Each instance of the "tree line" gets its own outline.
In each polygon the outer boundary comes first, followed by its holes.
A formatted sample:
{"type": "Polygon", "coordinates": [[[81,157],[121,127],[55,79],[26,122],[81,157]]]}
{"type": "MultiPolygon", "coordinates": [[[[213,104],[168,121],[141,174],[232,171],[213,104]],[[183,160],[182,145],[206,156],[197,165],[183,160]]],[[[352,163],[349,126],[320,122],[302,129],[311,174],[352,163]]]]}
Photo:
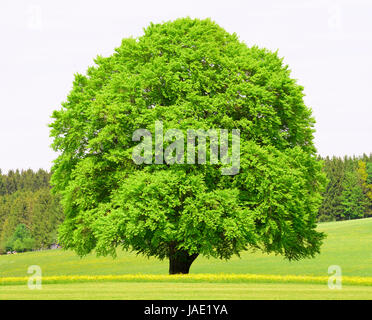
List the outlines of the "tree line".
{"type": "Polygon", "coordinates": [[[318,221],[334,221],[363,218],[372,216],[372,153],[368,157],[365,153],[363,156],[355,157],[327,157],[322,159],[324,163],[324,169],[328,178],[329,182],[323,196],[323,201],[318,214],[318,221]]]}
{"type": "Polygon", "coordinates": [[[63,212],[60,202],[59,197],[50,192],[50,172],[41,169],[35,172],[32,170],[10,170],[7,174],[3,174],[0,169],[0,253],[4,253],[10,251],[15,251],[20,252],[44,248],[48,248],[53,244],[57,242],[57,230],[58,226],[63,220],[63,212]]]}
{"type": "MultiPolygon", "coordinates": [[[[64,218],[63,211],[59,197],[51,192],[50,181],[51,173],[42,169],[35,171],[30,170],[10,170],[7,174],[3,174],[0,169],[0,254],[9,251],[15,251],[19,252],[47,248],[58,242],[58,227],[64,218]]],[[[323,201],[318,214],[318,222],[345,220],[372,217],[372,154],[355,157],[330,157],[320,158],[323,162],[325,171],[329,182],[323,194],[323,201]]]]}

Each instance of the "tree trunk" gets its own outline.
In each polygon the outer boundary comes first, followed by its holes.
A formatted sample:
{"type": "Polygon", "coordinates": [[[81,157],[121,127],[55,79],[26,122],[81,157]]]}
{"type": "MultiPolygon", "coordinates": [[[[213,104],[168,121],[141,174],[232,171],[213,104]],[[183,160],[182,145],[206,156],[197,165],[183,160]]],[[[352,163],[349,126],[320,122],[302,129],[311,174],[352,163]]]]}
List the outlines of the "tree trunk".
{"type": "Polygon", "coordinates": [[[170,251],[169,260],[169,274],[188,274],[191,265],[198,256],[198,254],[193,254],[191,255],[187,252],[183,250],[173,250],[171,247],[170,251]]]}

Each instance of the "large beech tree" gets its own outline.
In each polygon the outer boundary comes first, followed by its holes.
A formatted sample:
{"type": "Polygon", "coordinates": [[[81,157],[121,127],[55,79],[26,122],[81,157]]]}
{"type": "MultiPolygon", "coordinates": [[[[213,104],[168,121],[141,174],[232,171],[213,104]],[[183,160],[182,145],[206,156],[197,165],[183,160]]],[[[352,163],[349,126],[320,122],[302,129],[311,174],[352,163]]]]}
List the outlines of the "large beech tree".
{"type": "Polygon", "coordinates": [[[60,153],[54,164],[52,178],[53,190],[62,195],[65,219],[58,232],[63,248],[75,250],[81,256],[94,251],[99,255],[115,255],[117,247],[170,261],[169,273],[188,273],[192,262],[200,255],[226,259],[247,249],[258,249],[264,252],[280,254],[289,259],[311,257],[319,252],[324,235],[316,231],[316,216],[326,181],[313,144],[314,119],[303,101],[303,88],[290,77],[290,71],[276,53],[240,42],[236,34],[230,34],[209,19],[203,20],[185,18],[161,24],[151,24],[140,38],[125,38],[111,57],[96,57],[94,66],[88,68],[86,75],[76,74],[72,89],[60,110],[54,112],[50,135],[54,138],[53,148],[60,153]],[[139,127],[154,133],[155,121],[162,121],[164,129],[175,128],[181,130],[219,128],[240,130],[240,172],[235,175],[221,175],[221,164],[136,164],[132,159],[132,151],[139,142],[132,141],[132,135],[139,127]]]}

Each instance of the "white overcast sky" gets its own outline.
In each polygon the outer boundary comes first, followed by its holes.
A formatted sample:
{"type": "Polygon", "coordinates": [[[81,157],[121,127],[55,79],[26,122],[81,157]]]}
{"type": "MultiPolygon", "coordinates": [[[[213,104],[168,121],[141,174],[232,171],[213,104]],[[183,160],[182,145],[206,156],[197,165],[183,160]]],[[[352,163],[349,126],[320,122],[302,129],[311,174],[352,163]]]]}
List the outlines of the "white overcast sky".
{"type": "Polygon", "coordinates": [[[305,102],[313,111],[316,121],[315,143],[320,155],[358,155],[372,152],[372,1],[252,1],[242,0],[206,1],[200,0],[174,1],[115,1],[111,0],[99,1],[38,1],[0,0],[0,168],[4,171],[17,168],[50,169],[52,160],[57,156],[50,148],[49,128],[50,116],[54,109],[58,109],[70,90],[75,72],[84,73],[97,54],[107,56],[113,54],[113,49],[119,46],[122,38],[141,35],[144,28],[151,22],[160,22],[182,17],[205,18],[210,17],[229,32],[236,32],[249,47],[254,44],[273,50],[279,50],[279,54],[290,67],[292,74],[305,89],[305,102]]]}

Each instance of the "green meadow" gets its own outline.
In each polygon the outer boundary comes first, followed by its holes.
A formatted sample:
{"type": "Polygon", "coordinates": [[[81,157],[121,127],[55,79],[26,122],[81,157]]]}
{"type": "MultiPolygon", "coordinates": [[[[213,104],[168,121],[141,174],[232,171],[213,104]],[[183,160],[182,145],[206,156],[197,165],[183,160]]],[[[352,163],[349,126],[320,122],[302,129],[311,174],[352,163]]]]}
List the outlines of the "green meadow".
{"type": "Polygon", "coordinates": [[[318,229],[327,234],[321,253],[314,258],[289,262],[279,256],[267,255],[257,252],[245,252],[239,257],[235,257],[228,261],[223,261],[199,257],[191,267],[191,277],[180,278],[168,277],[168,262],[144,257],[131,253],[119,251],[116,260],[109,257],[96,257],[94,254],[81,258],[72,252],[61,250],[52,250],[0,256],[0,299],[372,299],[372,218],[319,224],[318,229]],[[53,279],[42,283],[42,290],[30,290],[27,286],[27,270],[30,265],[37,265],[41,267],[43,277],[53,279]],[[341,289],[328,289],[328,267],[332,265],[340,266],[345,280],[341,289]],[[134,275],[132,280],[118,279],[123,275],[134,275]],[[241,275],[230,279],[225,279],[222,275],[241,275]],[[257,275],[257,282],[252,277],[245,279],[243,275],[257,275]],[[192,275],[204,275],[204,278],[192,278],[192,275]],[[140,275],[149,275],[145,280],[140,280],[140,275]],[[91,279],[82,280],[84,276],[92,276],[91,279]],[[13,281],[15,276],[20,281],[13,281]],[[208,273],[212,278],[208,281],[208,273]],[[361,284],[352,281],[354,279],[361,284]],[[95,280],[93,276],[98,276],[95,280]]]}
{"type": "Polygon", "coordinates": [[[0,299],[55,299],[76,300],[83,299],[96,300],[113,299],[138,300],[144,299],[187,300],[191,299],[196,300],[207,300],[211,299],[226,300],[242,300],[247,299],[251,300],[296,299],[315,299],[319,300],[336,299],[372,299],[372,287],[360,286],[345,286],[340,290],[330,290],[326,285],[314,284],[303,285],[299,284],[263,283],[254,284],[254,283],[177,283],[172,282],[164,283],[144,283],[104,282],[102,283],[77,283],[55,284],[43,285],[42,290],[30,290],[25,287],[21,287],[17,285],[0,287],[0,299]]]}

